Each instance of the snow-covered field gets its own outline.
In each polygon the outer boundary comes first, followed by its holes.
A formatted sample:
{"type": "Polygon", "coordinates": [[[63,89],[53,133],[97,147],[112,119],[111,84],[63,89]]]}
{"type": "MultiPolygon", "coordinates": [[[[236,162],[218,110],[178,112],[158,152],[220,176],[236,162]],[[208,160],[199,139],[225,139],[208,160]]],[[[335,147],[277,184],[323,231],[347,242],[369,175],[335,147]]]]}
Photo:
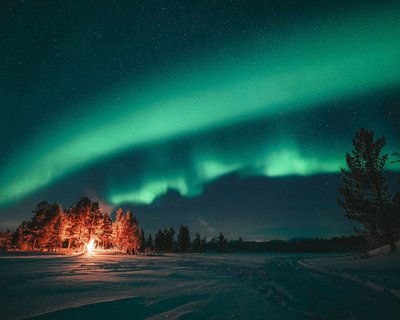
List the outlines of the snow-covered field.
{"type": "Polygon", "coordinates": [[[290,254],[226,255],[197,254],[171,255],[160,257],[146,257],[98,254],[91,256],[34,256],[30,257],[0,256],[0,318],[6,320],[32,317],[39,319],[225,319],[400,319],[400,254],[357,261],[348,256],[336,257],[325,255],[290,254]]]}

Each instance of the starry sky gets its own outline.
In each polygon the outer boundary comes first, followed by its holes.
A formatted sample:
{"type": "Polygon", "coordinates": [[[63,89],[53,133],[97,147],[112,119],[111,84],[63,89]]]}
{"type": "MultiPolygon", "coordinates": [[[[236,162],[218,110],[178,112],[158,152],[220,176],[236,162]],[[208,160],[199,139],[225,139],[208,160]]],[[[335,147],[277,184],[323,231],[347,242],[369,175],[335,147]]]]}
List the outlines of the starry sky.
{"type": "MultiPolygon", "coordinates": [[[[221,230],[230,237],[242,236],[247,239],[262,239],[351,234],[354,225],[345,219],[337,201],[341,167],[355,131],[361,127],[366,127],[387,138],[386,153],[400,149],[400,6],[398,1],[259,1],[149,1],[62,1],[5,1],[0,4],[0,71],[0,226],[15,228],[21,220],[30,218],[32,210],[38,201],[60,202],[66,209],[84,195],[100,203],[107,212],[120,207],[133,209],[146,230],[153,231],[163,226],[184,224],[211,237],[221,230]]],[[[394,164],[387,169],[398,170],[394,164]]]]}

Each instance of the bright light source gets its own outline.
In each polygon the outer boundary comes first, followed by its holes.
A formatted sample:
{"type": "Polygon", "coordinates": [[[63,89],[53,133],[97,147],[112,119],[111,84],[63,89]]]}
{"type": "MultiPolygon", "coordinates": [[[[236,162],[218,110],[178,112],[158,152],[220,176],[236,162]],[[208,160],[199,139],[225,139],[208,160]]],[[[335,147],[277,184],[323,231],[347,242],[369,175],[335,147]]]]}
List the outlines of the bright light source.
{"type": "Polygon", "coordinates": [[[87,254],[91,254],[93,252],[94,248],[94,240],[92,239],[90,239],[89,243],[86,244],[86,246],[87,254]]]}

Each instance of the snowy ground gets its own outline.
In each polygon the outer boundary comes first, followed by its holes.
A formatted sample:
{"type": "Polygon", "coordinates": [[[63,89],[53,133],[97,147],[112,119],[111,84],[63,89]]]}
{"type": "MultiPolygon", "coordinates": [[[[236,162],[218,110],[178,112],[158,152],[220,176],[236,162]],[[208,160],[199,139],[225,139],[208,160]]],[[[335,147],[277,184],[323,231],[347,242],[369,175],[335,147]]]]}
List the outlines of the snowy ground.
{"type": "Polygon", "coordinates": [[[195,254],[148,257],[97,254],[92,256],[59,257],[49,256],[14,257],[10,256],[0,256],[0,319],[18,319],[32,317],[36,319],[118,319],[122,318],[139,319],[332,319],[400,319],[400,254],[355,261],[352,257],[343,257],[277,254],[241,255],[207,255],[195,254]]]}

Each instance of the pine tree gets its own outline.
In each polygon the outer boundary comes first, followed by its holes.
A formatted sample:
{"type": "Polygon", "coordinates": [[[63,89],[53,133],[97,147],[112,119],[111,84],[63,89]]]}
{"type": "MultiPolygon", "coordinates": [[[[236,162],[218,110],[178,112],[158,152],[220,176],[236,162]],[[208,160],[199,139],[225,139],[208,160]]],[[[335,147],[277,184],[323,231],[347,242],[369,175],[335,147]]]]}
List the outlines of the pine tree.
{"type": "Polygon", "coordinates": [[[139,250],[142,254],[145,251],[147,243],[146,242],[144,229],[142,227],[140,230],[140,246],[139,250]]]}
{"type": "Polygon", "coordinates": [[[105,213],[101,224],[100,241],[101,241],[104,249],[108,249],[109,245],[111,241],[112,237],[113,226],[112,221],[108,213],[105,213]]]}
{"type": "Polygon", "coordinates": [[[155,238],[155,240],[154,245],[156,250],[159,251],[164,251],[166,250],[165,241],[165,233],[161,230],[160,230],[156,233],[155,238]]]}
{"type": "Polygon", "coordinates": [[[50,211],[48,213],[48,217],[47,222],[45,228],[48,235],[47,246],[50,251],[59,249],[62,245],[62,243],[66,238],[66,228],[65,219],[63,214],[63,210],[60,204],[55,203],[51,207],[50,211]]]}
{"type": "Polygon", "coordinates": [[[216,248],[218,252],[225,252],[227,243],[227,240],[224,235],[223,235],[221,231],[218,236],[218,237],[215,238],[214,241],[216,245],[216,248]]]}
{"type": "Polygon", "coordinates": [[[112,226],[112,241],[113,245],[117,247],[118,250],[122,250],[122,236],[124,221],[124,213],[121,207],[117,211],[115,221],[112,226]]]}
{"type": "Polygon", "coordinates": [[[175,232],[172,226],[169,229],[165,228],[164,231],[164,239],[165,251],[169,252],[173,252],[174,250],[174,238],[175,232]]]}
{"type": "Polygon", "coordinates": [[[190,235],[188,227],[186,226],[181,225],[179,231],[177,239],[177,248],[179,252],[188,252],[190,248],[191,243],[190,240],[190,235]]]}
{"type": "Polygon", "coordinates": [[[206,248],[206,237],[201,237],[201,236],[198,231],[196,233],[192,242],[192,251],[198,253],[204,252],[206,248]]]}
{"type": "Polygon", "coordinates": [[[66,213],[65,214],[64,224],[66,236],[66,239],[68,239],[68,252],[72,247],[72,246],[77,239],[79,231],[79,218],[77,214],[77,211],[75,207],[70,207],[66,213]]]}
{"type": "Polygon", "coordinates": [[[43,249],[47,244],[49,236],[48,223],[49,216],[49,212],[51,209],[51,205],[47,201],[43,201],[38,203],[36,207],[33,211],[33,218],[29,221],[27,226],[30,234],[30,239],[32,247],[32,250],[35,250],[36,248],[43,249]]]}
{"type": "Polygon", "coordinates": [[[128,211],[126,216],[127,224],[126,230],[127,234],[127,242],[128,252],[131,254],[136,254],[139,252],[140,244],[141,246],[140,240],[141,242],[140,235],[139,224],[137,220],[135,215],[130,211],[128,211]]]}
{"type": "Polygon", "coordinates": [[[86,197],[82,197],[76,205],[76,218],[75,222],[77,225],[78,233],[76,239],[76,241],[78,248],[82,248],[89,240],[89,236],[91,236],[91,225],[92,221],[90,217],[91,213],[92,203],[90,199],[86,197]]]}
{"type": "Polygon", "coordinates": [[[393,200],[388,188],[384,174],[384,167],[388,158],[387,154],[381,154],[385,141],[385,137],[374,139],[374,132],[364,129],[360,129],[356,134],[353,140],[353,144],[354,148],[351,153],[346,153],[346,159],[348,170],[341,168],[343,179],[343,185],[339,190],[342,198],[339,201],[345,211],[345,216],[350,219],[357,221],[363,225],[364,229],[356,231],[364,236],[371,245],[375,246],[389,243],[392,250],[395,250],[395,242],[396,238],[399,234],[396,228],[398,217],[394,208],[393,200]]]}
{"type": "Polygon", "coordinates": [[[0,251],[6,251],[10,249],[11,247],[11,245],[12,235],[10,230],[6,230],[4,231],[0,229],[0,251]]]}
{"type": "Polygon", "coordinates": [[[147,249],[149,250],[153,250],[154,248],[153,240],[152,238],[152,234],[150,233],[147,239],[146,246],[147,249]]]}
{"type": "Polygon", "coordinates": [[[84,238],[86,243],[87,243],[92,239],[96,241],[100,240],[100,235],[102,231],[103,214],[101,210],[100,206],[98,202],[93,202],[91,205],[90,210],[86,217],[84,238]]]}
{"type": "Polygon", "coordinates": [[[24,250],[22,251],[28,250],[31,246],[29,242],[30,233],[29,232],[26,221],[23,221],[19,226],[15,232],[14,232],[12,240],[12,244],[19,250],[24,250]]]}

